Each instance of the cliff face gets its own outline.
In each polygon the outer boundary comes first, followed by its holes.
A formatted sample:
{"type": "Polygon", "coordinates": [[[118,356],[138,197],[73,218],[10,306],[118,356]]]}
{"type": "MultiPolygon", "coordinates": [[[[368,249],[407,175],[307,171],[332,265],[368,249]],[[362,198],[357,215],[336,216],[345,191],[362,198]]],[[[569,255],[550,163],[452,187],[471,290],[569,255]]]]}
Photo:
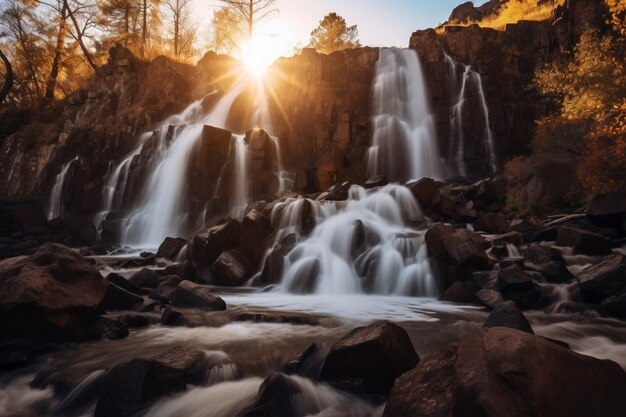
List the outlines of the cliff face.
{"type": "MultiPolygon", "coordinates": [[[[450,111],[458,93],[452,86],[449,68],[443,53],[448,54],[457,61],[469,65],[481,75],[490,114],[490,120],[500,164],[516,154],[527,152],[534,133],[534,121],[550,110],[550,103],[540,99],[531,86],[534,74],[548,63],[562,61],[569,55],[583,32],[589,28],[602,28],[606,10],[602,0],[569,0],[563,7],[559,7],[551,20],[538,22],[524,21],[509,25],[502,31],[472,25],[467,27],[455,26],[445,27],[443,34],[431,29],[415,32],[410,39],[410,47],[418,52],[427,77],[441,145],[445,152],[449,152],[450,122],[450,111]]],[[[480,152],[472,152],[468,161],[468,171],[477,175],[484,175],[484,163],[480,152]]],[[[471,125],[471,120],[478,122],[478,118],[468,118],[470,125],[466,128],[470,155],[473,147],[481,147],[481,143],[472,143],[472,138],[479,127],[471,125]]]]}

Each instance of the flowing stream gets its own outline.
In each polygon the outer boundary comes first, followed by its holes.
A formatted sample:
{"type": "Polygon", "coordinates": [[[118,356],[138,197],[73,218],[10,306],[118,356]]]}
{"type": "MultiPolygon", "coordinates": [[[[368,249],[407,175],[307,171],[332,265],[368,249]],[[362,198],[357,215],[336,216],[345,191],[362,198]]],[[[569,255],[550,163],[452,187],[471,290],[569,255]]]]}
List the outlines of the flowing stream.
{"type": "Polygon", "coordinates": [[[63,216],[65,208],[63,198],[63,194],[66,177],[73,162],[78,161],[78,156],[77,156],[62,166],[61,171],[57,175],[51,191],[47,213],[47,219],[50,220],[63,216]]]}

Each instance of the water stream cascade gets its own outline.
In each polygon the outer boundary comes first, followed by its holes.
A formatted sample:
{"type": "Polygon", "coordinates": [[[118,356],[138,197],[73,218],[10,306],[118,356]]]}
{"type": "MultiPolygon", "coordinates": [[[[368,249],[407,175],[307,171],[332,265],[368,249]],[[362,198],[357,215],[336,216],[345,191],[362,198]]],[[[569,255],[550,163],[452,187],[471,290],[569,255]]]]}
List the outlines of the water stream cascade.
{"type": "Polygon", "coordinates": [[[79,159],[77,156],[63,165],[59,173],[55,178],[55,181],[51,190],[48,204],[47,215],[47,219],[50,220],[60,217],[64,214],[64,209],[63,192],[66,178],[72,164],[79,159]]]}

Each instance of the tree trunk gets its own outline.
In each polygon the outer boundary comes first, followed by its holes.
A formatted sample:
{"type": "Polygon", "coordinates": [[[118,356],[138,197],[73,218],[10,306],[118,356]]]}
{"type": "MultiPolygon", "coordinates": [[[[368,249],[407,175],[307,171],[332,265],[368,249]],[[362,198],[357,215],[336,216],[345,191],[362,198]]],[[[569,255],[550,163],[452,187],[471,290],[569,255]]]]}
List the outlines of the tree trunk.
{"type": "Polygon", "coordinates": [[[254,15],[254,13],[253,0],[249,0],[249,7],[248,26],[249,30],[248,31],[248,36],[249,40],[252,40],[253,36],[254,15]]]}
{"type": "Polygon", "coordinates": [[[53,101],[62,57],[64,50],[64,46],[66,35],[66,29],[67,31],[66,22],[67,16],[65,7],[63,6],[61,10],[61,14],[59,18],[59,26],[55,51],[50,73],[47,81],[45,94],[42,103],[43,106],[47,106],[53,101]]]}
{"type": "Polygon", "coordinates": [[[74,27],[76,32],[76,37],[80,47],[87,61],[92,68],[93,68],[95,72],[98,68],[93,59],[89,51],[84,44],[82,37],[82,33],[75,17],[68,4],[68,0],[63,0],[63,3],[68,15],[72,21],[74,27]]]}
{"type": "Polygon", "coordinates": [[[147,49],[147,17],[148,9],[147,4],[148,0],[143,0],[142,7],[143,5],[143,14],[142,19],[143,17],[142,26],[142,56],[145,55],[146,47],[147,49]]]}
{"type": "Polygon", "coordinates": [[[11,65],[9,61],[2,51],[0,49],[0,58],[4,63],[6,69],[6,73],[4,83],[2,88],[0,91],[0,103],[2,103],[9,93],[12,87],[13,83],[13,73],[11,65]]]}

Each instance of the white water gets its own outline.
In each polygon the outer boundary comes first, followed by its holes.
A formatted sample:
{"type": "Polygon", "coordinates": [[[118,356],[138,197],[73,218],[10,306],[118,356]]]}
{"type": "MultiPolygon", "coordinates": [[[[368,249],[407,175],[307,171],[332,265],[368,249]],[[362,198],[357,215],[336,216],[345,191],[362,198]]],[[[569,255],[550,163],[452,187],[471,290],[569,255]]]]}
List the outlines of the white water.
{"type": "Polygon", "coordinates": [[[444,57],[448,67],[453,97],[453,104],[450,110],[450,164],[455,173],[464,177],[468,176],[465,157],[466,140],[475,140],[479,138],[465,138],[465,130],[464,108],[472,88],[474,88],[478,98],[482,117],[483,133],[482,138],[485,154],[491,173],[495,173],[497,169],[497,158],[495,152],[493,135],[490,125],[489,113],[481,77],[479,73],[473,70],[470,66],[459,63],[446,53],[444,57]],[[459,68],[463,69],[459,77],[459,68]]]}
{"type": "MultiPolygon", "coordinates": [[[[287,257],[280,287],[282,291],[300,293],[331,294],[352,294],[367,293],[405,295],[433,297],[437,295],[435,283],[427,258],[424,234],[408,227],[408,223],[423,220],[420,209],[412,194],[405,186],[389,185],[381,189],[368,192],[357,186],[352,186],[348,202],[330,203],[309,202],[322,206],[312,211],[318,224],[307,239],[297,245],[287,257]],[[330,204],[336,205],[334,210],[322,207],[330,204]]],[[[304,199],[292,201],[293,209],[283,209],[284,215],[279,223],[289,231],[298,231],[301,214],[298,205],[304,204],[304,199]]]]}
{"type": "Polygon", "coordinates": [[[244,135],[235,135],[233,139],[234,151],[234,166],[233,197],[230,206],[230,216],[233,218],[241,219],[246,208],[250,202],[251,198],[251,193],[249,181],[249,157],[248,146],[244,140],[244,135]]]}
{"type": "Polygon", "coordinates": [[[55,182],[52,188],[49,200],[49,204],[47,212],[47,219],[50,220],[63,216],[64,212],[63,190],[67,174],[73,162],[78,160],[78,156],[65,163],[55,178],[55,182]]]}
{"type": "Polygon", "coordinates": [[[373,87],[373,134],[372,145],[368,152],[368,172],[369,176],[384,175],[391,181],[402,181],[427,177],[443,179],[447,176],[445,164],[440,156],[433,118],[431,114],[427,98],[425,82],[417,53],[411,49],[381,48],[376,68],[376,75],[373,87]]]}

